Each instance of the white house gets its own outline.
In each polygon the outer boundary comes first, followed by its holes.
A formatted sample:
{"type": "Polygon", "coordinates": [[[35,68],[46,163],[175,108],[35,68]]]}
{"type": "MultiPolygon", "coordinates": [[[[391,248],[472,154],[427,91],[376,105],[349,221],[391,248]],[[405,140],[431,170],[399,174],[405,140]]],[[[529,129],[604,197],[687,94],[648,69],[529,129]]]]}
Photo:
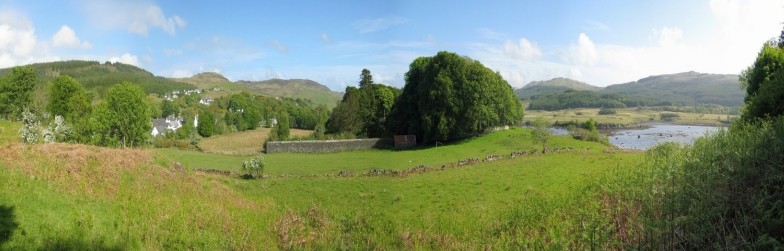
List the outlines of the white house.
{"type": "Polygon", "coordinates": [[[151,134],[153,137],[164,134],[169,131],[175,131],[183,126],[184,120],[180,117],[170,116],[166,118],[154,119],[152,120],[153,128],[151,134]]]}

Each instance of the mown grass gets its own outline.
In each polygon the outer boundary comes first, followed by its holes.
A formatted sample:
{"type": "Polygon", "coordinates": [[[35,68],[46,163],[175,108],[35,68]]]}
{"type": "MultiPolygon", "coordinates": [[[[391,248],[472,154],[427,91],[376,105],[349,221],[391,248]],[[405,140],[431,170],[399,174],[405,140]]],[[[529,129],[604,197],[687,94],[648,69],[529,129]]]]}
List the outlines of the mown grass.
{"type": "MultiPolygon", "coordinates": [[[[561,122],[577,121],[582,122],[592,119],[601,124],[630,125],[652,122],[660,122],[687,125],[695,125],[718,126],[724,125],[722,121],[727,121],[728,115],[724,114],[704,114],[677,112],[657,111],[646,109],[629,108],[615,109],[618,114],[606,115],[598,115],[599,108],[582,108],[578,109],[571,109],[555,111],[531,110],[527,110],[525,120],[532,121],[539,117],[543,117],[552,123],[561,122]],[[679,117],[673,121],[662,121],[660,117],[661,113],[671,113],[678,114],[679,117]]],[[[733,115],[728,117],[731,119],[738,117],[733,115]]]]}
{"type": "MultiPolygon", "coordinates": [[[[228,155],[250,155],[263,151],[265,139],[266,140],[271,129],[269,128],[257,128],[259,129],[221,135],[217,135],[201,140],[199,147],[205,152],[212,153],[216,153],[228,155]]],[[[300,137],[304,137],[312,134],[312,130],[290,129],[291,136],[300,137]]]]}

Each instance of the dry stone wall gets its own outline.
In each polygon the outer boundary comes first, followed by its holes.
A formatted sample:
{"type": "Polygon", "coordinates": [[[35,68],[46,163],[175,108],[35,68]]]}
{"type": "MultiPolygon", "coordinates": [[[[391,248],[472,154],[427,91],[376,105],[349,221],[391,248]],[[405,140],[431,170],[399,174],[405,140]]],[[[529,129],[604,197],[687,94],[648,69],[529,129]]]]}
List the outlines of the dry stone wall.
{"type": "Polygon", "coordinates": [[[267,142],[266,147],[266,152],[269,153],[290,152],[305,153],[320,153],[359,150],[392,148],[394,145],[393,139],[381,138],[375,138],[371,139],[361,139],[339,140],[320,140],[298,141],[279,141],[267,142]]]}

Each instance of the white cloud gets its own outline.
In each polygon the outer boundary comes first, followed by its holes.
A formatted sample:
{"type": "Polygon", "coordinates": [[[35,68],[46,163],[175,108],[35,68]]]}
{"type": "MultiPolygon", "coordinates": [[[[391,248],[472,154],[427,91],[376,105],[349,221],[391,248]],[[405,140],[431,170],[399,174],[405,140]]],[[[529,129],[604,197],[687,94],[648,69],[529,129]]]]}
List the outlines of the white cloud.
{"type": "Polygon", "coordinates": [[[141,65],[137,56],[127,53],[125,53],[119,56],[110,57],[107,61],[114,63],[118,62],[131,65],[137,66],[141,66],[141,65]]]}
{"type": "Polygon", "coordinates": [[[47,44],[38,41],[33,24],[24,16],[12,10],[0,10],[0,67],[8,67],[39,62],[52,61],[57,60],[60,58],[48,54],[47,44]]]}
{"type": "Polygon", "coordinates": [[[596,47],[592,40],[584,33],[580,33],[578,37],[578,43],[570,47],[569,53],[567,56],[567,61],[578,64],[586,65],[590,65],[594,64],[598,61],[599,57],[599,52],[596,47]]]}
{"type": "Polygon", "coordinates": [[[506,41],[504,45],[504,53],[513,58],[527,60],[539,58],[542,54],[539,48],[528,40],[524,38],[521,38],[518,43],[510,41],[506,41]]]}
{"type": "Polygon", "coordinates": [[[81,41],[79,37],[76,35],[75,31],[68,26],[64,24],[55,34],[52,39],[52,43],[54,47],[59,47],[71,49],[91,49],[92,45],[87,41],[81,41]]]}
{"type": "Polygon", "coordinates": [[[361,33],[369,33],[387,29],[388,28],[393,26],[407,23],[409,21],[405,18],[401,17],[391,17],[387,18],[367,19],[358,20],[351,25],[361,33]]]}
{"type": "Polygon", "coordinates": [[[683,36],[683,31],[675,26],[675,28],[665,27],[661,28],[661,29],[653,31],[654,37],[660,46],[666,47],[675,45],[683,36]]]}
{"type": "Polygon", "coordinates": [[[130,32],[145,36],[149,35],[149,30],[155,28],[159,29],[168,34],[174,36],[178,28],[185,28],[188,22],[178,15],[167,16],[159,6],[142,1],[126,1],[120,2],[110,1],[90,0],[84,2],[83,7],[85,11],[90,17],[93,24],[97,26],[101,26],[111,28],[122,28],[126,29],[130,32]]]}

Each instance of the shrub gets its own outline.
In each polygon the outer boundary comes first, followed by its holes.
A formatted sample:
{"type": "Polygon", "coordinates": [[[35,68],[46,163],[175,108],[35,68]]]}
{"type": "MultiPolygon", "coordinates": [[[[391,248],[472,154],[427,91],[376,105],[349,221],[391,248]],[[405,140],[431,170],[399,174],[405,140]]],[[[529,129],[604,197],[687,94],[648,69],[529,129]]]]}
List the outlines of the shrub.
{"type": "Polygon", "coordinates": [[[600,115],[608,115],[617,114],[617,111],[614,109],[607,108],[603,108],[598,111],[599,116],[600,115]]]}
{"type": "Polygon", "coordinates": [[[242,177],[247,178],[258,178],[262,177],[264,166],[265,168],[264,157],[259,155],[260,156],[255,156],[250,159],[243,161],[242,166],[242,177]]]}
{"type": "Polygon", "coordinates": [[[670,122],[675,121],[678,117],[679,119],[680,115],[676,113],[661,113],[660,116],[661,120],[670,122]]]}

